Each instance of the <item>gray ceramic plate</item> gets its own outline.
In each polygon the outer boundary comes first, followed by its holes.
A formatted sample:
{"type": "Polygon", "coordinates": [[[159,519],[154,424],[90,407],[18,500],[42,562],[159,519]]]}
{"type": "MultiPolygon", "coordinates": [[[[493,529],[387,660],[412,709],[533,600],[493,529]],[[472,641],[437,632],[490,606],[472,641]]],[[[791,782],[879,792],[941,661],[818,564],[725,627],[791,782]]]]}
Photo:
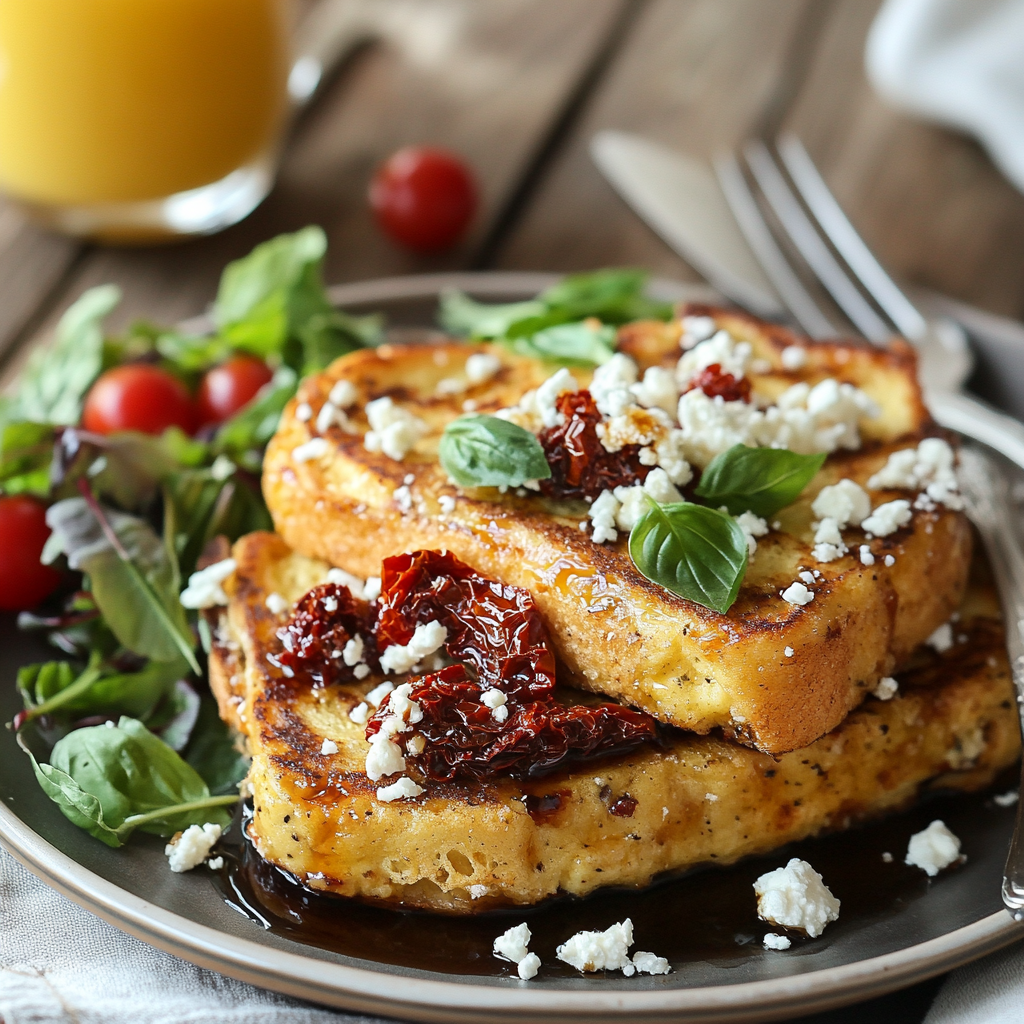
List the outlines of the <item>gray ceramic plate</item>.
{"type": "MultiPolygon", "coordinates": [[[[641,894],[613,894],[547,908],[538,918],[544,971],[534,982],[522,983],[488,955],[489,939],[525,915],[482,921],[424,920],[375,910],[378,918],[336,906],[338,929],[385,928],[395,941],[370,941],[344,956],[297,940],[287,929],[267,930],[226,900],[205,868],[184,876],[169,873],[159,840],[140,836],[124,849],[110,850],[72,826],[40,792],[9,731],[0,729],[0,841],[15,857],[52,886],[114,925],[186,960],[268,988],[339,1007],[425,1021],[713,1021],[768,1020],[869,998],[942,972],[1012,942],[1024,933],[1001,907],[998,887],[1014,814],[982,795],[952,799],[843,835],[801,844],[793,852],[811,858],[844,903],[840,919],[819,940],[799,943],[786,955],[763,951],[751,897],[746,929],[736,926],[734,906],[760,872],[785,861],[782,854],[673,882],[641,894]],[[630,913],[637,924],[639,946],[671,957],[673,974],[654,978],[582,977],[554,968],[553,946],[579,927],[601,927],[630,913]],[[899,863],[908,838],[935,816],[942,816],[964,840],[967,864],[932,881],[899,863]],[[883,867],[881,851],[892,850],[897,863],[883,867]],[[407,936],[420,937],[414,951],[407,936]]],[[[553,279],[545,275],[485,274],[395,279],[341,287],[333,292],[339,303],[356,310],[383,309],[399,335],[430,325],[439,289],[460,286],[483,298],[511,299],[533,294],[553,279]]],[[[39,658],[40,650],[7,619],[0,621],[0,721],[9,721],[18,707],[13,680],[18,665],[39,658]]],[[[711,297],[707,291],[659,283],[663,297],[711,297]]]]}

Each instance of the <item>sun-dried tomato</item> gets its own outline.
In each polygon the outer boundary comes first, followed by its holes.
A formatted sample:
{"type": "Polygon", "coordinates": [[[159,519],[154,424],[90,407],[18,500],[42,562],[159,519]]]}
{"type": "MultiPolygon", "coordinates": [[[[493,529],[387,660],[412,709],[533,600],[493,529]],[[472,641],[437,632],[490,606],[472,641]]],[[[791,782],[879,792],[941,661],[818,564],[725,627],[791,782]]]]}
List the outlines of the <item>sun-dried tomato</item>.
{"type": "Polygon", "coordinates": [[[720,397],[725,401],[741,401],[749,403],[751,399],[751,383],[746,377],[738,378],[731,374],[723,371],[719,363],[709,365],[699,372],[691,381],[686,391],[700,389],[709,397],[720,397]]]}
{"type": "MultiPolygon", "coordinates": [[[[420,551],[384,560],[376,647],[382,651],[392,644],[408,644],[417,625],[435,620],[447,627],[446,654],[460,663],[411,681],[410,699],[419,703],[424,717],[399,735],[404,744],[414,734],[425,740],[421,752],[405,754],[426,778],[439,779],[537,776],[582,759],[622,752],[655,738],[657,726],[647,714],[615,704],[565,705],[554,699],[555,663],[542,620],[528,591],[485,578],[449,553],[420,551]],[[507,717],[501,722],[483,701],[484,691],[496,687],[505,693],[507,717]]],[[[377,733],[389,713],[389,697],[366,725],[367,739],[377,733]]]]}
{"type": "Polygon", "coordinates": [[[298,601],[286,625],[276,631],[283,648],[272,657],[276,663],[294,674],[307,674],[316,685],[324,685],[354,678],[354,667],[345,665],[342,653],[349,640],[361,635],[364,645],[363,658],[373,669],[379,665],[373,636],[374,616],[368,604],[356,600],[346,586],[328,583],[313,588],[298,601]]]}
{"type": "Polygon", "coordinates": [[[524,699],[550,693],[555,683],[555,664],[543,622],[529,592],[484,577],[450,553],[419,551],[387,558],[383,562],[377,645],[381,651],[394,644],[407,645],[417,625],[437,620],[448,629],[445,651],[454,661],[469,664],[478,678],[499,687],[508,695],[518,694],[524,699]]]}
{"type": "Polygon", "coordinates": [[[582,391],[562,393],[556,401],[556,407],[566,420],[562,425],[548,428],[541,432],[539,439],[551,468],[551,478],[541,482],[541,492],[550,497],[595,499],[605,490],[642,483],[652,468],[642,465],[639,458],[640,445],[628,444],[616,452],[606,451],[598,435],[597,427],[602,418],[590,391],[582,391]]]}

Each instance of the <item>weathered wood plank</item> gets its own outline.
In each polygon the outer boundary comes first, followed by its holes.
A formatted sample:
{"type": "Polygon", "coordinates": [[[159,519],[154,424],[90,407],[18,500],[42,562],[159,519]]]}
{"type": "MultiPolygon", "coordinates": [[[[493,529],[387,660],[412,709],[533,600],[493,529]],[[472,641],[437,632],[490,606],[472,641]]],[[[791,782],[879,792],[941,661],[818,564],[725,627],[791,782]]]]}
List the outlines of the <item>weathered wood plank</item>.
{"type": "Polygon", "coordinates": [[[901,279],[934,288],[990,310],[1017,316],[1024,314],[1024,197],[998,172],[980,146],[964,136],[914,119],[889,107],[873,92],[863,72],[864,40],[880,0],[838,0],[824,32],[814,65],[787,125],[800,135],[853,221],[890,270],[901,279]]]}
{"type": "Polygon", "coordinates": [[[667,275],[696,280],[696,274],[626,207],[600,175],[586,151],[591,137],[599,129],[612,128],[637,132],[696,155],[709,156],[738,142],[748,133],[785,82],[808,6],[803,0],[779,0],[771,5],[751,0],[659,0],[649,6],[542,185],[518,229],[512,233],[496,260],[501,267],[567,270],[614,264],[638,264],[667,275]]]}
{"type": "Polygon", "coordinates": [[[111,280],[124,288],[125,300],[112,321],[116,325],[142,315],[167,322],[199,312],[211,301],[222,266],[264,238],[311,223],[323,224],[331,240],[327,278],[334,281],[460,266],[501,206],[546,129],[610,29],[623,5],[622,0],[503,0],[499,3],[441,0],[377,0],[373,7],[381,29],[381,42],[358,55],[301,123],[287,150],[276,189],[261,208],[243,224],[216,237],[165,248],[125,250],[99,248],[90,253],[56,302],[43,332],[68,303],[89,285],[111,280]],[[379,161],[402,144],[427,141],[460,151],[476,171],[481,187],[482,206],[472,237],[454,252],[434,257],[418,257],[393,247],[373,226],[365,197],[369,177],[379,161]]]}

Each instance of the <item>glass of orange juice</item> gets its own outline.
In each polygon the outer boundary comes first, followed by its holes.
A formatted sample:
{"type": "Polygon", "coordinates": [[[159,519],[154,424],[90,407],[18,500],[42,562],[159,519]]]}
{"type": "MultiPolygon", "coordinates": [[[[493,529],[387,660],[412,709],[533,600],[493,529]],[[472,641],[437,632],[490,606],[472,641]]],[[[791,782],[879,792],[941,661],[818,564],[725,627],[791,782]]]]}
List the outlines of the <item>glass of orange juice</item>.
{"type": "Polygon", "coordinates": [[[111,240],[143,241],[216,231],[242,219],[263,199],[272,184],[277,144],[286,115],[290,43],[287,0],[0,0],[0,188],[48,225],[68,233],[111,240]]]}

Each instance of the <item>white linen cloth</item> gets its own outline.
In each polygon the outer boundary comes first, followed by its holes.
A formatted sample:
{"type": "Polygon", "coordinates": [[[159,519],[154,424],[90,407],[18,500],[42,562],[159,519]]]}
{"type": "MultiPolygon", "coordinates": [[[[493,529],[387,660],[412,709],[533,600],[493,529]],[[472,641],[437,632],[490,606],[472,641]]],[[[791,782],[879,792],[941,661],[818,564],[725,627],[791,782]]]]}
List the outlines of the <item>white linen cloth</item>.
{"type": "Polygon", "coordinates": [[[998,167],[1017,188],[1024,192],[1024,0],[886,0],[873,23],[866,45],[866,67],[869,79],[880,94],[895,106],[974,135],[983,144],[998,167]]]}
{"type": "Polygon", "coordinates": [[[52,890],[0,848],[0,1020],[5,1024],[270,1024],[386,1024],[381,1019],[332,1011],[268,992],[187,963],[127,935],[52,890]]]}

